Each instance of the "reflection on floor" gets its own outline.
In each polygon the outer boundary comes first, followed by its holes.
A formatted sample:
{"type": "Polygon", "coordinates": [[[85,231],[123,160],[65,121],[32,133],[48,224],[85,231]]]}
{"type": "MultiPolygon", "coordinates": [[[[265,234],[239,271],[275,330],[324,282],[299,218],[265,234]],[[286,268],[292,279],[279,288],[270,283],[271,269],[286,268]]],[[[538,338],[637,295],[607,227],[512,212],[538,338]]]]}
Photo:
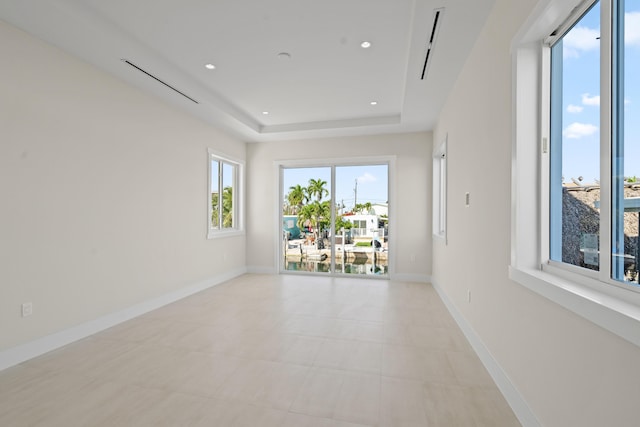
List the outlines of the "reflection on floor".
{"type": "Polygon", "coordinates": [[[295,275],[246,275],[0,373],[0,425],[13,426],[296,426],[350,427],[365,426],[519,426],[518,421],[431,286],[424,284],[352,278],[302,277],[295,275]]]}

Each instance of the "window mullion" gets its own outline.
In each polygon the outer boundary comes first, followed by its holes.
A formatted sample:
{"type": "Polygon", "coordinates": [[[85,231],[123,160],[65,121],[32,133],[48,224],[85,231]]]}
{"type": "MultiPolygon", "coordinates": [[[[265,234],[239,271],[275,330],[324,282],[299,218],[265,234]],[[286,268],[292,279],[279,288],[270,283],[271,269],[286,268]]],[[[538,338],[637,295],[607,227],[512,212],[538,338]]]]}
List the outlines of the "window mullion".
{"type": "Polygon", "coordinates": [[[332,164],[331,169],[330,181],[331,179],[330,188],[331,193],[330,202],[330,231],[331,235],[330,239],[331,251],[331,264],[330,268],[332,273],[336,273],[336,265],[335,238],[337,230],[335,226],[336,218],[336,208],[335,210],[336,202],[335,198],[336,194],[336,166],[332,164]]]}
{"type": "Polygon", "coordinates": [[[550,114],[549,131],[550,138],[549,187],[549,259],[557,261],[563,261],[563,196],[564,190],[562,185],[563,179],[563,123],[562,119],[563,109],[563,75],[564,71],[563,56],[563,40],[559,39],[551,49],[550,56],[550,80],[549,85],[550,89],[549,110],[550,114]]]}
{"type": "Polygon", "coordinates": [[[540,113],[541,128],[540,135],[541,141],[540,157],[541,155],[540,168],[540,180],[539,195],[540,207],[539,214],[540,222],[539,226],[540,234],[540,263],[545,264],[549,262],[550,258],[550,216],[552,215],[550,211],[550,176],[551,172],[550,151],[550,134],[551,130],[550,126],[551,108],[551,47],[548,45],[543,45],[540,58],[542,71],[540,113]]]}
{"type": "Polygon", "coordinates": [[[612,80],[612,0],[601,0],[600,37],[600,136],[600,175],[601,179],[600,188],[600,245],[599,262],[601,267],[599,271],[599,279],[605,282],[610,281],[612,270],[611,254],[612,244],[612,211],[611,207],[612,173],[612,99],[611,94],[612,80]]]}
{"type": "Polygon", "coordinates": [[[218,227],[221,231],[224,227],[223,226],[223,203],[224,195],[223,193],[224,189],[223,178],[224,180],[223,172],[224,162],[220,161],[218,163],[218,227]]]}
{"type": "Polygon", "coordinates": [[[233,169],[232,198],[232,220],[233,228],[237,228],[239,224],[239,205],[238,200],[240,192],[239,183],[239,179],[240,169],[239,165],[234,165],[233,169]]]}

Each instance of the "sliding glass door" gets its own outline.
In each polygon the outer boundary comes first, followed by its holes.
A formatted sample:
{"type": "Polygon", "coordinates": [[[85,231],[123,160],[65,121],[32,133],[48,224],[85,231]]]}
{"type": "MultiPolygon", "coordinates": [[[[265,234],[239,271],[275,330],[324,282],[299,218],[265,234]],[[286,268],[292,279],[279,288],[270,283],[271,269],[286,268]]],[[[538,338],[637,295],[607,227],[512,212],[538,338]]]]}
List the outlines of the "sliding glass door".
{"type": "Polygon", "coordinates": [[[302,272],[352,275],[388,276],[389,242],[388,163],[355,165],[331,165],[319,167],[281,167],[281,223],[280,270],[284,272],[302,272]]]}

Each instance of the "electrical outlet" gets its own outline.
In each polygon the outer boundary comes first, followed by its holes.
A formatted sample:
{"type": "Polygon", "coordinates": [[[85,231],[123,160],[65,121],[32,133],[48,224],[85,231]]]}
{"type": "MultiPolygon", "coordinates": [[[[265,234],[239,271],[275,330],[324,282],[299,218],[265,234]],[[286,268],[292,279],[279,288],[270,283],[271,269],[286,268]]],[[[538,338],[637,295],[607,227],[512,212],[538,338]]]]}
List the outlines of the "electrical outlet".
{"type": "Polygon", "coordinates": [[[469,207],[470,205],[470,194],[471,193],[467,192],[465,194],[465,207],[469,207]]]}
{"type": "Polygon", "coordinates": [[[32,315],[33,313],[33,306],[31,302],[27,302],[22,304],[21,309],[22,317],[27,317],[32,315]]]}

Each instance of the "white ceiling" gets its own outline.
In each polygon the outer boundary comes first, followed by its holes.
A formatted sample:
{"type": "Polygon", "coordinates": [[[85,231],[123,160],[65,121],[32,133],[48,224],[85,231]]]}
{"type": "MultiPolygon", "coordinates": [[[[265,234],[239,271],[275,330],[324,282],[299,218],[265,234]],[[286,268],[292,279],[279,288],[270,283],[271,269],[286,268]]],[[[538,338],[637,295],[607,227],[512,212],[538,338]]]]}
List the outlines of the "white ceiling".
{"type": "Polygon", "coordinates": [[[80,0],[0,0],[0,18],[74,54],[104,70],[245,140],[254,142],[295,138],[423,131],[431,129],[444,102],[495,0],[80,0]],[[444,8],[436,41],[432,48],[426,78],[421,77],[435,9],[444,8]],[[193,102],[123,61],[128,61],[198,102],[193,102]],[[370,48],[364,49],[359,45],[364,41],[372,42],[370,48]],[[206,63],[215,64],[216,70],[206,70],[206,63]],[[283,51],[290,55],[289,59],[278,57],[283,51]]]}

